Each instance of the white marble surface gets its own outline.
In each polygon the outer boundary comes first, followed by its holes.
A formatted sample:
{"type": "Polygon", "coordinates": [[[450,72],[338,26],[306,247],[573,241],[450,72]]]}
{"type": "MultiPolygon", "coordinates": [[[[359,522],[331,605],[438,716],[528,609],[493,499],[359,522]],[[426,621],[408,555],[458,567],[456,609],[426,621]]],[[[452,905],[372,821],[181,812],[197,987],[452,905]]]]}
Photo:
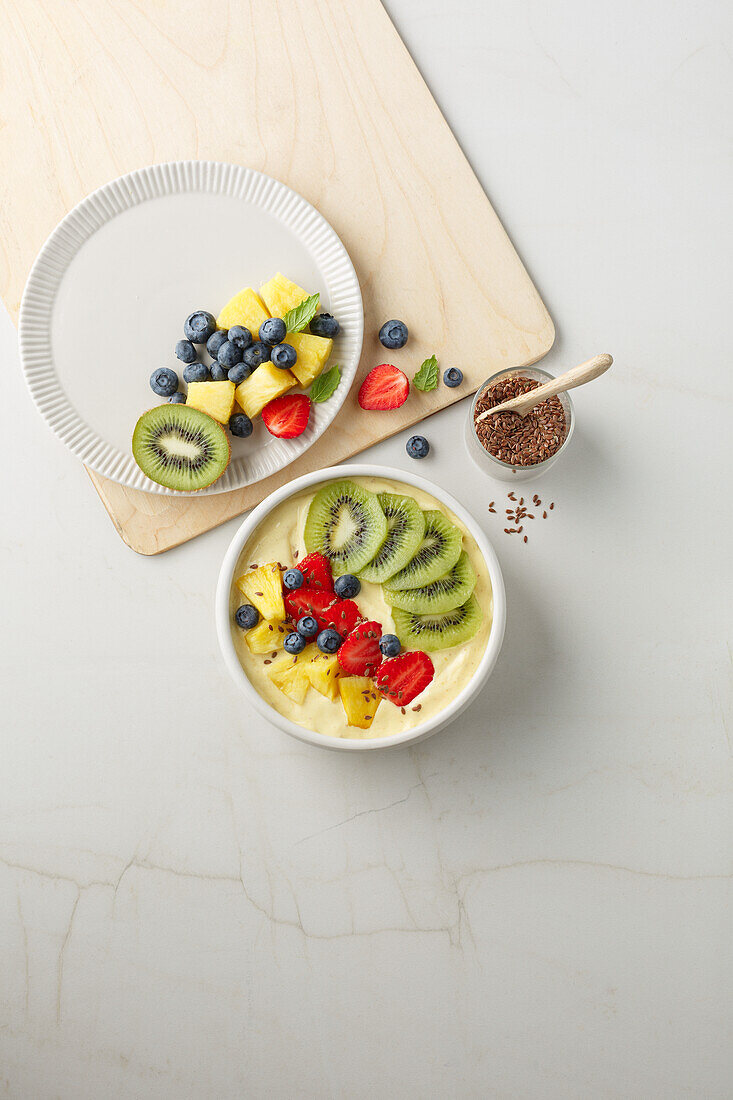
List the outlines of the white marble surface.
{"type": "MultiPolygon", "coordinates": [[[[217,653],[211,604],[218,565],[234,524],[156,560],[136,557],[119,541],[81,469],[38,420],[23,389],[10,322],[0,319],[8,477],[4,494],[0,839],[0,1096],[21,1100],[121,1098],[583,1098],[724,1098],[731,1092],[731,829],[730,620],[730,366],[728,361],[730,145],[722,112],[731,92],[730,22],[721,2],[521,3],[468,0],[391,0],[390,10],[538,283],[559,328],[551,370],[607,349],[617,357],[613,373],[577,397],[578,429],[571,453],[536,487],[557,502],[551,521],[532,531],[528,546],[508,539],[485,503],[503,492],[466,469],[460,437],[464,406],[437,416],[424,427],[435,449],[420,471],[456,491],[495,537],[508,585],[509,619],[505,647],[487,691],[455,727],[412,750],[353,759],[291,742],[244,709],[217,653]]],[[[408,466],[402,437],[370,451],[371,458],[408,466]]]]}

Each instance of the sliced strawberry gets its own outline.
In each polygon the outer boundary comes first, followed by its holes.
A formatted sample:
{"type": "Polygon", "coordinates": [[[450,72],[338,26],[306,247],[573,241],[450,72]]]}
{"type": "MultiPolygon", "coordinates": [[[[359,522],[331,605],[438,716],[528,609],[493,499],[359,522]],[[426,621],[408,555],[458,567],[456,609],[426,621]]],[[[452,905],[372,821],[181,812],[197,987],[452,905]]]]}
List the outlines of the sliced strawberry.
{"type": "Polygon", "coordinates": [[[375,684],[384,697],[397,706],[405,706],[424,690],[433,679],[434,667],[431,659],[427,653],[420,651],[411,651],[383,661],[375,676],[375,684]]]}
{"type": "Polygon", "coordinates": [[[365,410],[389,410],[397,408],[404,404],[407,399],[409,391],[409,380],[403,372],[391,364],[382,364],[373,368],[366,377],[358,393],[358,403],[365,410]]]}
{"type": "Polygon", "coordinates": [[[344,638],[351,632],[362,617],[358,606],[353,600],[337,599],[331,606],[327,613],[328,621],[327,625],[332,626],[344,638]]]}
{"type": "Polygon", "coordinates": [[[341,667],[348,675],[372,677],[383,660],[379,646],[379,642],[382,632],[381,624],[375,621],[367,621],[359,624],[351,631],[337,652],[338,662],[341,667]]]}
{"type": "Polygon", "coordinates": [[[302,616],[311,615],[317,620],[320,629],[333,626],[344,638],[353,629],[360,617],[359,609],[355,602],[350,600],[339,600],[333,593],[304,586],[296,590],[286,590],[283,595],[286,612],[294,626],[302,616]]]}
{"type": "Polygon", "coordinates": [[[294,626],[302,616],[311,615],[317,620],[320,630],[331,624],[326,617],[329,608],[333,605],[335,598],[333,593],[303,586],[296,590],[285,590],[283,596],[286,612],[294,626]]]}
{"type": "Polygon", "coordinates": [[[297,568],[303,573],[305,587],[329,591],[333,591],[333,581],[329,559],[322,554],[315,552],[310,554],[297,563],[297,568]]]}
{"type": "Polygon", "coordinates": [[[262,418],[268,431],[273,435],[280,438],[293,438],[302,434],[307,426],[311,407],[311,400],[305,393],[278,397],[268,403],[262,410],[262,418]]]}

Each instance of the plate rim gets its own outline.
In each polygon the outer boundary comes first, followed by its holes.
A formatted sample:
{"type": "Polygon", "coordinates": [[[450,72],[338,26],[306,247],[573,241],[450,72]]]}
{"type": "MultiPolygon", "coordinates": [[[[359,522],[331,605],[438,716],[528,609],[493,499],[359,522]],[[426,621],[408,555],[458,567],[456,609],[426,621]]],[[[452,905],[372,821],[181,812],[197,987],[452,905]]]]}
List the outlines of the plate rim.
{"type": "Polygon", "coordinates": [[[356,375],[363,346],[364,316],[360,283],[348,251],[333,227],[314,205],[287,184],[257,169],[227,161],[187,159],[155,163],[123,173],[87,194],[55,225],[38,252],[26,281],[20,305],[18,335],[21,367],[30,395],[40,415],[65,446],[93,472],[125,487],[169,497],[191,499],[235,491],[275,474],[306,452],[328,428],[343,405],[356,375]],[[127,210],[151,199],[196,192],[236,197],[272,214],[294,233],[321,269],[332,276],[337,296],[342,292],[347,302],[338,312],[346,321],[350,351],[340,359],[343,380],[328,404],[314,405],[320,422],[313,421],[301,438],[274,441],[245,459],[246,465],[235,476],[233,463],[215,484],[197,492],[177,492],[156,484],[139,470],[130,452],[121,451],[92,428],[69,399],[55,368],[50,333],[54,304],[62,280],[79,250],[100,228],[127,210]]]}

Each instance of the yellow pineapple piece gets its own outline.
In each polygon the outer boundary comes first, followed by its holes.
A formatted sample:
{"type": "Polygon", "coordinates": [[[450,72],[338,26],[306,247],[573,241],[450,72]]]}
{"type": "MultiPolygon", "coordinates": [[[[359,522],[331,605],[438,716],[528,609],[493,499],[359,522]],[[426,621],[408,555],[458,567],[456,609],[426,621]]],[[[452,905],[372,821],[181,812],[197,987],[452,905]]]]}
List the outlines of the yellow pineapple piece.
{"type": "Polygon", "coordinates": [[[265,362],[253,371],[251,375],[237,387],[235,393],[237,402],[250,419],[254,419],[270,401],[283,394],[296,385],[296,379],[289,370],[278,368],[269,362],[265,362]]]}
{"type": "Polygon", "coordinates": [[[312,687],[331,701],[335,701],[339,696],[338,682],[339,666],[336,656],[322,653],[315,644],[311,643],[304,650],[299,658],[299,663],[302,667],[303,673],[312,687]]]}
{"type": "Polygon", "coordinates": [[[260,287],[260,296],[273,316],[282,318],[288,311],[294,308],[308,296],[308,292],[278,272],[266,283],[260,287]]]}
{"type": "Polygon", "coordinates": [[[289,626],[279,619],[262,619],[256,626],[248,631],[245,636],[246,643],[253,654],[260,654],[269,653],[283,648],[284,638],[290,630],[289,626]]]}
{"type": "Polygon", "coordinates": [[[253,288],[247,287],[234,296],[222,309],[217,319],[217,326],[222,329],[228,329],[235,325],[241,325],[249,329],[254,339],[258,339],[259,326],[271,315],[253,288]]]}
{"type": "Polygon", "coordinates": [[[342,676],[337,680],[340,697],[346,714],[348,724],[363,729],[368,729],[371,725],[382,696],[377,692],[371,679],[361,676],[342,676]]]}
{"type": "Polygon", "coordinates": [[[275,663],[268,671],[268,676],[279,690],[299,704],[303,703],[310,686],[308,679],[304,676],[302,667],[297,663],[297,658],[288,655],[287,659],[283,659],[275,663]]]}
{"type": "Polygon", "coordinates": [[[194,382],[189,383],[186,404],[207,414],[220,423],[226,425],[231,417],[234,404],[235,387],[233,382],[225,381],[194,382]]]}
{"type": "Polygon", "coordinates": [[[321,373],[331,353],[333,345],[333,340],[303,332],[287,334],[284,342],[293,346],[297,354],[297,361],[291,369],[301,386],[306,387],[321,373]]]}
{"type": "Polygon", "coordinates": [[[256,607],[264,619],[282,621],[286,618],[283,599],[280,567],[278,563],[272,562],[261,566],[239,577],[235,583],[247,600],[256,607]]]}

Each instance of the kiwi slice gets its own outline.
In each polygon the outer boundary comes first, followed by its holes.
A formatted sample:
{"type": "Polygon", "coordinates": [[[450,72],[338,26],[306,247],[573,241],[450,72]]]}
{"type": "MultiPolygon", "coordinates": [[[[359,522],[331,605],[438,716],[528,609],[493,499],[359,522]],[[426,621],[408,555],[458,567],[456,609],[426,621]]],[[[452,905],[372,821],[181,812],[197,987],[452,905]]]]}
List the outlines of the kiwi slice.
{"type": "Polygon", "coordinates": [[[333,573],[339,575],[348,572],[357,573],[375,556],[387,534],[387,520],[376,495],[348,479],[328,483],[314,495],[309,508],[304,531],[305,546],[309,552],[320,552],[330,559],[333,573]]]}
{"type": "Polygon", "coordinates": [[[227,468],[230,457],[229,441],[222,426],[205,413],[182,404],[157,406],[144,413],[137,422],[132,436],[132,451],[136,463],[150,479],[170,489],[181,491],[196,491],[207,487],[219,478],[227,468]]]}
{"type": "Polygon", "coordinates": [[[387,493],[379,493],[378,499],[386,518],[388,531],[387,536],[374,557],[360,572],[361,579],[374,583],[382,583],[399,571],[411,560],[421,543],[425,532],[425,516],[415,500],[411,497],[387,493]]]}
{"type": "Polygon", "coordinates": [[[394,608],[421,614],[437,614],[453,610],[466,602],[473,592],[477,579],[476,574],[466,552],[463,551],[452,569],[428,585],[413,589],[393,589],[388,585],[383,586],[384,599],[394,608]]]}
{"type": "Polygon", "coordinates": [[[428,652],[450,648],[466,642],[475,635],[481,625],[482,613],[476,597],[472,595],[463,605],[443,613],[423,615],[397,609],[392,610],[396,634],[405,648],[418,649],[428,652]]]}
{"type": "Polygon", "coordinates": [[[391,590],[421,588],[433,582],[450,570],[456,563],[460,555],[462,546],[462,533],[438,510],[427,510],[424,514],[426,524],[423,540],[412,558],[389,582],[391,590]]]}

